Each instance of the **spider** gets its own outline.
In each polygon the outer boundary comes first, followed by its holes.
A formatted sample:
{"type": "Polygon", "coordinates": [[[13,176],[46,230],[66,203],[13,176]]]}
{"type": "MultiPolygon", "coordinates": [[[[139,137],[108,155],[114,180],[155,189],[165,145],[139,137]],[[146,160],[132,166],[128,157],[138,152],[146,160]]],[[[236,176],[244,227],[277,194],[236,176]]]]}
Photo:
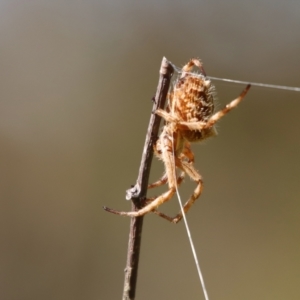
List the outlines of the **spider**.
{"type": "Polygon", "coordinates": [[[203,188],[203,182],[202,177],[194,167],[194,155],[191,149],[190,144],[194,142],[199,142],[216,135],[217,133],[214,125],[224,116],[239,104],[245,96],[250,88],[250,83],[237,98],[233,100],[218,112],[214,113],[214,87],[209,79],[207,79],[205,72],[199,59],[191,59],[182,69],[181,76],[175,85],[173,90],[168,96],[168,102],[166,110],[158,109],[155,113],[165,120],[165,124],[159,137],[154,147],[154,151],[157,157],[162,160],[165,166],[165,174],[156,182],[148,186],[148,188],[153,188],[164,184],[168,184],[169,189],[158,197],[145,200],[146,205],[138,211],[128,212],[121,212],[105,208],[109,211],[119,215],[134,217],[142,216],[150,212],[153,212],[167,220],[174,223],[178,223],[182,218],[182,214],[181,210],[175,217],[170,217],[158,211],[157,208],[165,202],[170,200],[183,180],[186,173],[196,183],[196,187],[193,193],[183,206],[184,213],[186,214],[197,198],[201,195],[203,188]],[[200,71],[196,76],[189,72],[196,66],[200,71]],[[176,177],[176,168],[181,170],[179,177],[176,177]]]}

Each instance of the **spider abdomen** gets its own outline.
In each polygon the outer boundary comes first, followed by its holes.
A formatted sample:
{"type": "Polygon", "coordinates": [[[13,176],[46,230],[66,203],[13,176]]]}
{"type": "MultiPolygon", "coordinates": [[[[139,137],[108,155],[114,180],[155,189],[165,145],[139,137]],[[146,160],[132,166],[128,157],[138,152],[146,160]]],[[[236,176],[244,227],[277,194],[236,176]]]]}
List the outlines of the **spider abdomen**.
{"type": "Polygon", "coordinates": [[[177,84],[174,89],[174,93],[172,98],[172,102],[174,111],[183,121],[190,122],[207,121],[214,112],[214,95],[213,91],[214,89],[210,81],[206,79],[200,74],[197,75],[200,77],[193,77],[190,75],[185,75],[177,84]]]}
{"type": "MultiPolygon", "coordinates": [[[[177,83],[174,89],[173,95],[170,99],[170,105],[179,119],[185,122],[207,122],[214,112],[214,88],[209,80],[200,74],[193,76],[185,73],[182,78],[177,83]]],[[[185,130],[181,133],[184,138],[190,142],[200,141],[216,134],[216,129],[213,127],[200,131],[196,130],[185,130]]]]}

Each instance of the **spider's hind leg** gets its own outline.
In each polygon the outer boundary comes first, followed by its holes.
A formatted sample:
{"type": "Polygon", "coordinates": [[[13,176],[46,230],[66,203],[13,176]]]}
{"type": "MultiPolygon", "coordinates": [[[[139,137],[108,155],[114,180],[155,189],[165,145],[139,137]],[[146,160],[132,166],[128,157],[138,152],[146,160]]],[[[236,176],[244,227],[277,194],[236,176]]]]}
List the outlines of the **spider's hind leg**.
{"type": "MultiPolygon", "coordinates": [[[[193,157],[193,154],[189,147],[186,147],[185,150],[184,156],[179,158],[176,158],[176,166],[182,169],[183,173],[187,173],[191,179],[197,183],[197,185],[193,193],[183,206],[184,213],[187,213],[190,208],[194,203],[200,196],[202,192],[203,188],[203,182],[202,177],[197,171],[194,167],[193,163],[193,159],[191,162],[183,158],[186,156],[187,157],[193,157]]],[[[157,210],[152,211],[159,216],[171,222],[176,224],[177,223],[182,219],[183,215],[181,209],[179,212],[175,217],[171,217],[164,214],[157,210]]]]}
{"type": "MultiPolygon", "coordinates": [[[[193,193],[183,206],[184,213],[187,213],[188,211],[194,203],[200,196],[202,192],[203,188],[203,181],[202,177],[197,171],[194,167],[192,163],[187,162],[182,160],[178,162],[177,162],[185,173],[187,173],[193,181],[194,180],[197,184],[197,185],[193,193]]],[[[179,212],[172,220],[173,223],[178,223],[182,218],[182,211],[179,211],[179,212]]]]}
{"type": "Polygon", "coordinates": [[[148,189],[149,189],[161,186],[167,183],[167,177],[165,173],[161,178],[154,182],[148,185],[148,189]]]}
{"type": "MultiPolygon", "coordinates": [[[[167,183],[168,181],[167,176],[165,173],[160,179],[155,182],[152,183],[148,185],[148,189],[149,189],[161,186],[167,183]]],[[[179,186],[182,182],[184,179],[185,173],[183,172],[182,171],[179,177],[178,175],[177,182],[177,186],[179,186]]]]}
{"type": "MultiPolygon", "coordinates": [[[[165,174],[162,178],[155,182],[149,185],[148,184],[148,189],[151,188],[157,187],[167,183],[167,177],[165,174]]],[[[185,175],[184,171],[183,173],[182,171],[179,177],[178,175],[177,182],[177,187],[180,186],[184,179],[185,175]]],[[[151,198],[147,198],[145,202],[147,204],[148,204],[155,200],[158,197],[153,197],[151,198]]],[[[155,210],[151,211],[157,214],[161,214],[157,211],[159,210],[153,209],[155,210]]],[[[160,213],[163,215],[165,214],[160,213]]]]}
{"type": "MultiPolygon", "coordinates": [[[[155,208],[152,212],[161,217],[171,222],[173,222],[173,218],[161,212],[156,209],[155,208]]],[[[165,184],[160,182],[162,182],[164,179],[167,183],[167,178],[165,174],[159,181],[158,181],[148,186],[148,188],[152,188],[155,184],[155,187],[160,185],[165,184]],[[159,182],[160,184],[158,185],[159,182]]],[[[184,172],[181,172],[181,174],[177,179],[177,187],[179,187],[182,182],[183,182],[185,174],[184,172]]],[[[152,202],[156,198],[150,198],[146,200],[146,203],[152,202]]]]}
{"type": "MultiPolygon", "coordinates": [[[[159,196],[142,208],[137,211],[126,212],[122,212],[106,208],[104,209],[112,213],[124,216],[135,217],[142,216],[154,210],[159,206],[164,203],[170,200],[173,196],[176,190],[176,184],[177,180],[175,171],[175,167],[173,155],[173,146],[172,141],[170,137],[171,136],[168,131],[168,128],[165,127],[164,131],[160,137],[161,145],[160,143],[161,150],[160,148],[161,153],[159,155],[165,164],[167,180],[169,187],[168,191],[165,192],[159,196]]],[[[163,182],[162,180],[158,182],[163,182]]]]}

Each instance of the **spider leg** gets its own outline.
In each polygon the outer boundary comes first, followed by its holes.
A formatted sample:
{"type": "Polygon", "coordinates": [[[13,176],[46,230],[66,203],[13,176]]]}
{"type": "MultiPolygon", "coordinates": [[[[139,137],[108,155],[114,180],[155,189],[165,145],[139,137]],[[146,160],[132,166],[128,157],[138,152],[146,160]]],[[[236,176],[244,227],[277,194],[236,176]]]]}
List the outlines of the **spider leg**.
{"type": "Polygon", "coordinates": [[[190,143],[186,141],[184,146],[182,152],[179,157],[181,159],[185,158],[186,159],[190,162],[194,162],[194,155],[192,151],[191,150],[190,143]]]}
{"type": "Polygon", "coordinates": [[[213,127],[217,121],[218,121],[234,108],[241,102],[246,95],[249,90],[251,86],[249,83],[247,86],[239,96],[228,104],[221,110],[211,116],[207,122],[178,122],[177,126],[182,129],[187,130],[197,130],[199,131],[213,127]]]}
{"type": "MultiPolygon", "coordinates": [[[[159,180],[148,185],[148,189],[149,189],[161,186],[167,183],[168,181],[168,177],[166,172],[159,180]]],[[[161,150],[161,140],[160,138],[154,146],[154,152],[157,157],[161,160],[163,160],[161,150]]],[[[180,185],[183,180],[185,175],[183,171],[177,179],[177,185],[180,185]]]]}
{"type": "MultiPolygon", "coordinates": [[[[167,176],[165,173],[160,179],[153,183],[148,185],[148,189],[149,189],[161,186],[167,183],[168,181],[167,176]]],[[[184,178],[185,174],[183,171],[177,179],[177,186],[179,186],[182,182],[184,178]]]]}
{"type": "Polygon", "coordinates": [[[192,70],[193,66],[197,66],[200,70],[203,75],[206,76],[206,73],[202,65],[202,63],[199,59],[195,58],[193,59],[191,59],[182,69],[183,72],[190,72],[192,70]]]}
{"type": "MultiPolygon", "coordinates": [[[[186,214],[190,208],[199,197],[201,195],[203,188],[203,181],[201,175],[197,172],[192,163],[191,163],[177,159],[176,160],[176,165],[189,175],[191,179],[198,183],[193,193],[183,206],[183,209],[186,214]]],[[[152,211],[161,217],[171,222],[176,224],[177,223],[183,218],[181,210],[175,217],[170,217],[156,210],[152,211]]]]}
{"type": "Polygon", "coordinates": [[[174,218],[167,215],[155,209],[155,210],[152,211],[152,212],[160,217],[164,218],[165,219],[170,222],[174,222],[173,221],[174,218]]]}
{"type": "Polygon", "coordinates": [[[152,183],[148,185],[148,189],[149,189],[161,186],[167,183],[167,177],[165,173],[160,179],[155,182],[152,183]]]}
{"type": "MultiPolygon", "coordinates": [[[[184,149],[180,158],[176,158],[176,166],[183,170],[182,174],[183,174],[187,173],[197,184],[196,188],[195,188],[194,192],[183,206],[184,212],[187,213],[190,208],[197,199],[198,199],[202,192],[203,186],[203,181],[201,175],[197,172],[192,163],[194,160],[194,155],[190,149],[190,145],[187,141],[184,149]],[[186,161],[187,158],[191,160],[186,161]]],[[[171,217],[161,212],[156,209],[155,208],[152,212],[165,219],[173,223],[178,223],[182,218],[182,211],[178,211],[180,212],[174,217],[171,217]]],[[[179,180],[180,176],[178,179],[179,180]]]]}
{"type": "MultiPolygon", "coordinates": [[[[183,171],[180,176],[177,179],[177,187],[183,182],[185,174],[183,171]]],[[[155,200],[157,198],[155,197],[151,198],[147,198],[145,202],[147,204],[148,204],[155,200]]],[[[155,209],[151,212],[153,212],[159,215],[163,215],[165,214],[161,213],[156,209],[155,209]]],[[[149,187],[150,186],[151,186],[150,188],[152,188],[154,184],[159,183],[161,183],[160,179],[159,181],[158,181],[148,186],[149,189],[149,187]]],[[[158,186],[160,185],[156,185],[156,187],[158,186]]],[[[163,182],[161,185],[164,184],[163,182]]],[[[167,182],[167,179],[166,180],[167,182]]]]}
{"type": "Polygon", "coordinates": [[[175,176],[175,165],[173,162],[173,152],[172,141],[166,128],[166,126],[164,131],[160,137],[160,142],[162,146],[161,149],[161,157],[165,165],[166,170],[166,174],[168,179],[169,190],[158,197],[144,207],[137,211],[129,212],[122,212],[118,211],[105,207],[104,209],[109,212],[119,215],[133,217],[137,217],[142,216],[154,210],[159,206],[165,202],[171,199],[174,194],[176,190],[176,182],[177,180],[175,176]]]}
{"type": "Polygon", "coordinates": [[[156,114],[164,119],[165,121],[170,122],[178,122],[177,118],[176,118],[169,113],[161,109],[159,109],[155,111],[155,115],[156,114]]]}
{"type": "Polygon", "coordinates": [[[175,192],[175,186],[174,188],[170,188],[169,190],[158,197],[144,207],[140,209],[137,211],[128,212],[118,211],[107,207],[103,207],[103,209],[111,213],[123,216],[135,217],[139,217],[144,215],[154,210],[159,206],[165,202],[171,199],[175,192]]]}
{"type": "Polygon", "coordinates": [[[213,126],[216,122],[224,116],[234,108],[241,102],[248,92],[251,86],[249,83],[244,90],[242,92],[237,98],[233,100],[223,108],[223,109],[211,116],[206,125],[204,128],[208,128],[213,126]]]}
{"type": "MultiPolygon", "coordinates": [[[[186,214],[190,208],[194,203],[200,196],[202,192],[203,188],[203,181],[202,177],[197,171],[194,167],[193,164],[186,162],[181,162],[182,164],[182,168],[191,178],[193,180],[197,183],[197,185],[193,193],[187,201],[183,206],[183,209],[186,214]]],[[[173,223],[178,223],[182,218],[182,212],[180,211],[173,219],[173,223]]]]}

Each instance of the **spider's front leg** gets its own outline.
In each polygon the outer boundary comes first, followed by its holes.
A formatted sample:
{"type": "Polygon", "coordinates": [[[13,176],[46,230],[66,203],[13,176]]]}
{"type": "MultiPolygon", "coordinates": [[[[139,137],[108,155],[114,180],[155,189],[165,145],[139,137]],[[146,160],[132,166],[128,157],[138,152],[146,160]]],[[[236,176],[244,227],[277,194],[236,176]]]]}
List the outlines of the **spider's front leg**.
{"type": "Polygon", "coordinates": [[[156,114],[161,117],[166,121],[170,123],[173,122],[178,122],[179,120],[174,116],[162,109],[159,109],[155,111],[155,115],[156,114]]]}

